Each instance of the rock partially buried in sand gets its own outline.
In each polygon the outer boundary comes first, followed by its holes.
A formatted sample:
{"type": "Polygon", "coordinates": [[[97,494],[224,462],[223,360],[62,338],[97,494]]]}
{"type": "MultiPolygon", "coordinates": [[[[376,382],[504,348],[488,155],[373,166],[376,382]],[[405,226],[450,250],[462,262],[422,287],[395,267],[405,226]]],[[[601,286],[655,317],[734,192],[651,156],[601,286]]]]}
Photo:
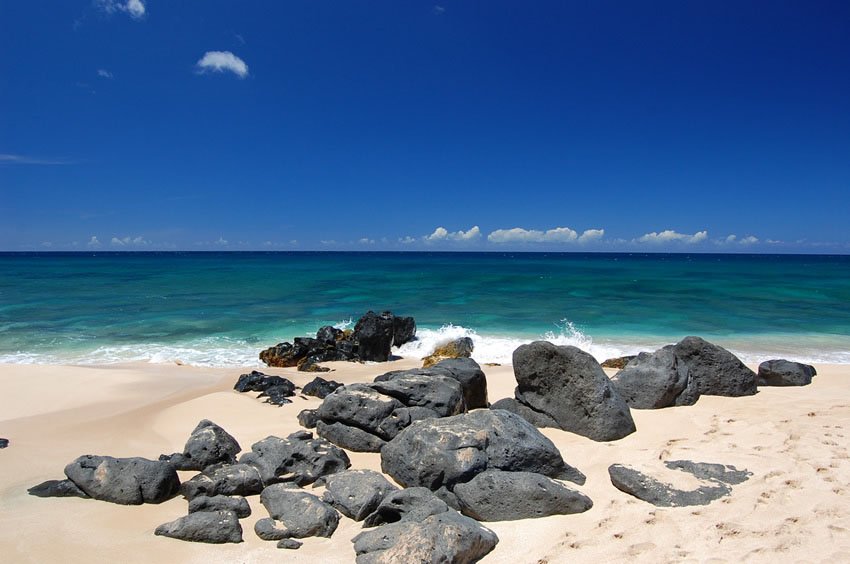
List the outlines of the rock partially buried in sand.
{"type": "Polygon", "coordinates": [[[163,461],[154,461],[142,458],[115,458],[107,456],[83,455],[65,467],[65,474],[78,488],[94,499],[125,505],[136,505],[146,503],[160,503],[172,498],[179,492],[180,480],[173,465],[163,461]]]}
{"type": "Polygon", "coordinates": [[[564,515],[585,512],[593,506],[592,501],[584,495],[540,474],[525,472],[505,472],[497,470],[487,470],[465,483],[456,485],[453,491],[459,501],[462,513],[480,521],[499,521],[536,518],[552,515],[564,515]]]}
{"type": "Polygon", "coordinates": [[[443,360],[458,358],[466,358],[470,357],[474,349],[473,340],[469,337],[462,337],[437,346],[432,354],[423,359],[423,368],[428,368],[438,363],[443,360]]]}
{"type": "Polygon", "coordinates": [[[470,563],[478,561],[494,549],[499,540],[495,533],[474,520],[453,511],[446,512],[428,517],[420,522],[409,521],[390,524],[360,533],[353,540],[357,564],[391,564],[401,562],[425,562],[470,563]]]}
{"type": "Polygon", "coordinates": [[[810,365],[781,359],[764,361],[758,367],[758,386],[803,386],[811,384],[812,378],[816,375],[816,371],[814,367],[810,365]]]}
{"type": "Polygon", "coordinates": [[[242,542],[242,528],[236,514],[231,511],[215,511],[191,513],[174,521],[160,525],[155,530],[154,534],[186,541],[217,544],[242,542]]]}
{"type": "Polygon", "coordinates": [[[39,497],[76,497],[88,499],[90,496],[80,489],[70,480],[49,480],[32,487],[27,490],[29,494],[39,497]]]}
{"type": "Polygon", "coordinates": [[[514,371],[518,385],[515,392],[516,399],[536,411],[544,413],[556,421],[560,428],[598,441],[610,441],[622,438],[634,432],[635,426],[627,404],[616,391],[601,367],[591,355],[573,346],[557,346],[544,340],[517,347],[513,354],[514,371]]]}
{"type": "Polygon", "coordinates": [[[731,486],[747,480],[752,473],[721,464],[699,463],[681,460],[664,462],[668,469],[685,471],[704,482],[696,488],[689,490],[678,489],[638,470],[619,464],[611,465],[608,470],[611,481],[614,486],[624,492],[659,507],[675,507],[705,505],[730,494],[731,486]]]}

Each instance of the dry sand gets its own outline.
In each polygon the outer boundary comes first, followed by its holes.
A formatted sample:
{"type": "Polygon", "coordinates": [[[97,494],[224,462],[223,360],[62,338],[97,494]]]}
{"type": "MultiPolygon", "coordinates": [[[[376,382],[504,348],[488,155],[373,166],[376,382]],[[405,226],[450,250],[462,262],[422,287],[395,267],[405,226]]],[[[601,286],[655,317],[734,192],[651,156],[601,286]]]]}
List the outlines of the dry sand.
{"type": "MultiPolygon", "coordinates": [[[[633,435],[612,443],[597,443],[569,433],[548,429],[542,430],[560,448],[565,460],[587,474],[587,483],[578,489],[593,499],[594,507],[585,514],[489,524],[501,541],[484,562],[536,563],[541,562],[741,562],[850,562],[850,366],[819,365],[814,384],[801,388],[764,388],[755,396],[743,398],[702,397],[695,406],[632,412],[638,429],[633,435]],[[678,459],[729,464],[754,473],[747,482],[733,487],[731,496],[702,507],[656,508],[616,490],[608,480],[607,467],[616,462],[666,472],[661,461],[678,459]]],[[[225,427],[247,451],[252,443],[269,435],[285,436],[299,428],[295,416],[301,409],[317,406],[320,400],[296,398],[293,404],[278,408],[231,389],[241,370],[138,364],[102,367],[0,365],[0,436],[11,440],[10,446],[0,451],[0,559],[4,562],[316,562],[354,562],[350,539],[360,531],[360,525],[343,517],[333,539],[309,538],[298,551],[283,551],[255,537],[252,524],[266,513],[255,496],[250,499],[254,514],[243,522],[245,543],[237,545],[202,545],[153,536],[155,526],[186,514],[186,501],[178,497],[160,505],[126,506],[74,498],[39,499],[26,494],[26,488],[48,479],[61,479],[65,464],[82,454],[148,457],[179,451],[198,420],[208,418],[225,427]]],[[[328,376],[342,382],[367,381],[386,370],[416,367],[415,361],[403,360],[381,365],[330,364],[337,370],[328,376]]],[[[515,384],[510,366],[486,367],[491,401],[511,396],[515,384]]],[[[351,454],[354,468],[380,469],[379,454],[351,454]]],[[[301,386],[314,377],[287,369],[268,369],[267,373],[284,375],[301,386]]],[[[180,473],[185,480],[195,473],[180,473]]]]}

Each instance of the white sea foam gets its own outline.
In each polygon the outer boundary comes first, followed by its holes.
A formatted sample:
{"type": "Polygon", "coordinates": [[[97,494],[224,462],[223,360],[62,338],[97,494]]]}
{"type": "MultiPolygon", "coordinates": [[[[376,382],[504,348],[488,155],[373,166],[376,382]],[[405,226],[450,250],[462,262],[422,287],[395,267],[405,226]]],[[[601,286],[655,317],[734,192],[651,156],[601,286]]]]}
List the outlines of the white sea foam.
{"type": "Polygon", "coordinates": [[[472,357],[480,363],[492,363],[507,364],[512,363],[512,352],[521,345],[540,340],[547,341],[560,346],[569,345],[577,347],[589,353],[601,362],[606,359],[627,354],[637,354],[641,349],[639,344],[618,344],[610,342],[597,342],[574,326],[571,322],[564,320],[557,331],[549,331],[535,338],[525,338],[512,336],[479,334],[474,329],[448,324],[436,330],[424,329],[417,330],[417,339],[396,349],[396,354],[403,357],[421,358],[432,353],[437,346],[458,338],[467,337],[472,339],[474,347],[472,357]]]}
{"type": "MultiPolygon", "coordinates": [[[[258,355],[260,350],[275,343],[215,336],[174,344],[157,343],[105,345],[90,349],[79,348],[42,352],[20,351],[0,354],[0,364],[68,364],[99,365],[132,362],[146,362],[158,364],[181,364],[206,367],[262,367],[258,355]]],[[[554,330],[538,335],[511,335],[480,333],[474,329],[449,323],[437,329],[419,327],[416,340],[392,350],[398,356],[419,359],[432,353],[437,346],[459,337],[471,337],[474,345],[473,358],[480,363],[511,364],[513,351],[521,345],[537,340],[544,340],[559,345],[573,345],[593,355],[598,361],[645,351],[654,351],[683,337],[643,336],[627,336],[616,338],[593,338],[565,319],[554,330]]],[[[745,362],[755,364],[775,357],[809,363],[850,364],[850,352],[841,336],[768,335],[726,338],[707,338],[712,342],[727,348],[745,362]]],[[[355,323],[350,319],[336,323],[335,328],[348,329],[355,323]]]]}

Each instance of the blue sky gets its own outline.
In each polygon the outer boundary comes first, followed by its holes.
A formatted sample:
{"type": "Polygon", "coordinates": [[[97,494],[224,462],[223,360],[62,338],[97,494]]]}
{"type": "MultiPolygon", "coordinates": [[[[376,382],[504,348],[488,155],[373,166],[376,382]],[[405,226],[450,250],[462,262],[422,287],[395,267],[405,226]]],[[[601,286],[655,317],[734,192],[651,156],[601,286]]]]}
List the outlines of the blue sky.
{"type": "Polygon", "coordinates": [[[517,250],[753,252],[850,252],[850,3],[844,1],[660,2],[346,1],[250,2],[138,0],[0,1],[0,250],[263,250],[517,250]]]}

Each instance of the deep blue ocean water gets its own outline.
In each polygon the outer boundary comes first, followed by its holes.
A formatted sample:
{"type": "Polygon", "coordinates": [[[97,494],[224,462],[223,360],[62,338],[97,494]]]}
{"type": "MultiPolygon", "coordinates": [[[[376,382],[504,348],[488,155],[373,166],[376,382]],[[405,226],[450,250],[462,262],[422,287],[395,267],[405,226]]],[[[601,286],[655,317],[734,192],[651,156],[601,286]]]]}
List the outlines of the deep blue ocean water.
{"type": "Polygon", "coordinates": [[[134,360],[219,366],[256,365],[259,349],[313,332],[324,324],[345,325],[369,309],[415,316],[421,340],[398,351],[403,356],[426,355],[435,343],[450,336],[471,335],[477,348],[473,356],[481,362],[509,362],[512,350],[521,343],[540,338],[580,346],[599,358],[653,349],[688,335],[700,335],[732,350],[752,362],[779,356],[809,361],[850,363],[850,256],[654,254],[463,253],[8,253],[0,254],[0,362],[105,363],[134,360]]]}

